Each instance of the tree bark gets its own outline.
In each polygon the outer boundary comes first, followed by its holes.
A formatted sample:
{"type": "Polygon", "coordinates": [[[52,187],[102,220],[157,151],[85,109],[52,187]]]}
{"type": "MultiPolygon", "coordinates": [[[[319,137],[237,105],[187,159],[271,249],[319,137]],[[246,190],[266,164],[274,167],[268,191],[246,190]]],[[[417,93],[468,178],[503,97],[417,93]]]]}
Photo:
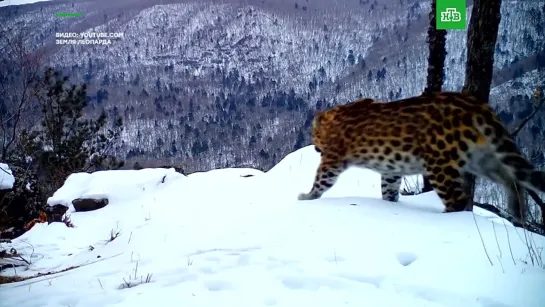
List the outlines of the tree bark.
{"type": "MultiPolygon", "coordinates": [[[[428,94],[432,92],[441,91],[444,81],[444,64],[447,53],[445,45],[447,30],[440,30],[436,29],[436,0],[431,0],[431,11],[429,15],[430,24],[427,31],[428,37],[427,39],[429,50],[427,76],[427,84],[423,94],[428,94]]],[[[423,183],[422,192],[428,192],[433,190],[433,187],[427,176],[423,175],[423,183]]]]}
{"type": "MultiPolygon", "coordinates": [[[[499,25],[501,18],[500,10],[501,6],[501,0],[474,0],[469,24],[467,42],[467,55],[465,83],[462,92],[468,93],[483,101],[488,102],[492,78],[494,58],[494,52],[497,39],[499,25]]],[[[472,211],[476,176],[470,174],[466,176],[467,183],[466,188],[466,192],[469,196],[469,202],[466,209],[472,211]]]]}
{"type": "Polygon", "coordinates": [[[424,95],[432,92],[441,91],[444,81],[444,64],[447,52],[445,47],[447,30],[440,30],[436,29],[436,0],[432,0],[431,6],[431,10],[429,17],[430,22],[427,33],[428,35],[427,41],[429,50],[427,76],[427,85],[424,91],[424,95]]]}
{"type": "Polygon", "coordinates": [[[496,44],[499,25],[501,18],[500,10],[501,4],[501,0],[475,0],[473,6],[468,30],[467,45],[467,58],[465,74],[465,83],[463,88],[463,92],[469,93],[488,103],[492,78],[494,58],[494,52],[496,44]]]}

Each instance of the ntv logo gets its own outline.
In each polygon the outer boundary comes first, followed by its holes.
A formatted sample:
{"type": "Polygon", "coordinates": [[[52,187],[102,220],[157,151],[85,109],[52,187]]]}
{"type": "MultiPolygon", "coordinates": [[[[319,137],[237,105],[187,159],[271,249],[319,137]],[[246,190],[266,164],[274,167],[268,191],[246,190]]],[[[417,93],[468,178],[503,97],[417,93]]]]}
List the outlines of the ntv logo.
{"type": "Polygon", "coordinates": [[[456,8],[446,8],[446,10],[440,13],[441,15],[441,19],[440,17],[441,22],[460,22],[461,20],[461,13],[456,10],[456,8]]]}
{"type": "Polygon", "coordinates": [[[439,30],[462,30],[466,29],[466,0],[436,0],[436,11],[435,15],[436,23],[436,28],[439,30]]]}

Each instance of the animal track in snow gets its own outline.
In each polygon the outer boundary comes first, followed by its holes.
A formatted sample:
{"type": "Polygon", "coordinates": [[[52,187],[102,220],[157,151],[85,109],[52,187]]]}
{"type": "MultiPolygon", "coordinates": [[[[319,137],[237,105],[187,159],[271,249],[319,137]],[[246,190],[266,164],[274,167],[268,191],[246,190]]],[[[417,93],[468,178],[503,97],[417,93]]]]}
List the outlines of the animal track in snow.
{"type": "Polygon", "coordinates": [[[216,270],[210,267],[204,267],[199,269],[199,272],[205,274],[216,274],[217,272],[216,270]]]}
{"type": "Polygon", "coordinates": [[[322,287],[326,287],[332,289],[343,289],[347,287],[346,283],[336,278],[331,278],[319,276],[314,277],[312,276],[287,276],[280,279],[282,283],[286,288],[294,290],[298,290],[303,289],[308,290],[315,291],[322,287]]]}
{"type": "Polygon", "coordinates": [[[408,266],[412,264],[413,262],[417,260],[417,255],[413,253],[409,252],[399,252],[395,254],[395,255],[399,263],[404,266],[408,266]]]}
{"type": "Polygon", "coordinates": [[[357,282],[362,283],[369,284],[378,288],[380,288],[381,283],[383,282],[384,278],[383,276],[368,276],[364,275],[348,274],[344,273],[337,275],[340,277],[348,280],[357,282]]]}
{"type": "Polygon", "coordinates": [[[261,249],[257,247],[249,247],[251,248],[237,249],[217,249],[199,250],[186,256],[188,259],[188,265],[198,265],[201,272],[207,274],[213,274],[226,269],[235,269],[244,266],[250,265],[252,261],[252,256],[249,252],[261,249]]]}
{"type": "Polygon", "coordinates": [[[228,281],[215,280],[213,281],[208,281],[204,282],[205,287],[210,291],[220,291],[229,290],[232,288],[231,283],[227,282],[228,281]]]}
{"type": "Polygon", "coordinates": [[[192,273],[186,273],[172,278],[172,280],[166,283],[166,286],[178,286],[182,283],[195,281],[199,279],[199,275],[192,273]]]}
{"type": "Polygon", "coordinates": [[[277,304],[277,299],[273,298],[269,298],[264,300],[264,305],[268,306],[272,306],[277,304]]]}

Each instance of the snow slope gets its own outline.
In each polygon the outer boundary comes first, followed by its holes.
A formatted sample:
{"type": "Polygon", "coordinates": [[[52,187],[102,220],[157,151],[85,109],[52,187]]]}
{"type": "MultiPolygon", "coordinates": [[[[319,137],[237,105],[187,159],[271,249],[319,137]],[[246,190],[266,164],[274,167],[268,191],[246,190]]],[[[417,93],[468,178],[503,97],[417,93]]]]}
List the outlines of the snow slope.
{"type": "Polygon", "coordinates": [[[69,202],[72,196],[98,195],[111,197],[109,205],[93,212],[70,213],[76,228],[68,228],[62,223],[38,224],[11,244],[33,262],[27,271],[22,268],[4,270],[3,275],[29,276],[79,266],[72,270],[11,284],[0,285],[0,306],[36,307],[69,306],[231,306],[235,307],[282,306],[346,306],[471,307],[544,306],[545,268],[531,262],[525,240],[526,235],[539,255],[545,244],[545,238],[515,229],[492,214],[483,211],[443,214],[438,195],[431,193],[415,196],[402,196],[399,204],[381,201],[378,175],[368,170],[350,169],[323,198],[315,201],[296,201],[297,194],[310,188],[319,157],[310,145],[287,156],[267,173],[245,169],[217,170],[186,176],[164,169],[100,172],[92,175],[74,174],[52,198],[69,202]],[[121,234],[108,243],[112,231],[121,234]],[[255,176],[245,178],[249,171],[255,176]]]}
{"type": "Polygon", "coordinates": [[[0,163],[0,190],[12,189],[15,181],[15,179],[11,170],[8,165],[4,163],[0,163]]]}

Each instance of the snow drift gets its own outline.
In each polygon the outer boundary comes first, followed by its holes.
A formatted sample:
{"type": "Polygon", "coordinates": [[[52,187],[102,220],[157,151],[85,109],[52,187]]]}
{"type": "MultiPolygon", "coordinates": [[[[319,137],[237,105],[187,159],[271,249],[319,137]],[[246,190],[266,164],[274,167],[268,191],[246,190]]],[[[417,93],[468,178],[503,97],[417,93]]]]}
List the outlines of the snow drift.
{"type": "Polygon", "coordinates": [[[15,179],[11,170],[8,165],[4,163],[0,163],[0,190],[7,190],[12,189],[15,182],[15,179]]]}
{"type": "Polygon", "coordinates": [[[93,174],[73,174],[49,201],[69,204],[74,197],[107,195],[111,202],[105,207],[95,211],[70,213],[75,228],[67,228],[63,223],[39,224],[6,247],[16,249],[32,264],[26,269],[22,267],[4,270],[1,275],[33,276],[38,273],[63,272],[0,286],[0,306],[200,306],[419,306],[495,307],[504,306],[543,306],[545,279],[542,250],[545,245],[545,238],[515,228],[496,216],[483,210],[446,214],[441,213],[443,207],[435,193],[401,197],[398,203],[381,201],[379,175],[369,170],[352,169],[343,174],[336,185],[320,199],[312,201],[297,201],[297,195],[311,188],[319,156],[310,145],[287,156],[267,173],[245,169],[215,170],[186,176],[164,169],[98,172],[93,174]]]}

